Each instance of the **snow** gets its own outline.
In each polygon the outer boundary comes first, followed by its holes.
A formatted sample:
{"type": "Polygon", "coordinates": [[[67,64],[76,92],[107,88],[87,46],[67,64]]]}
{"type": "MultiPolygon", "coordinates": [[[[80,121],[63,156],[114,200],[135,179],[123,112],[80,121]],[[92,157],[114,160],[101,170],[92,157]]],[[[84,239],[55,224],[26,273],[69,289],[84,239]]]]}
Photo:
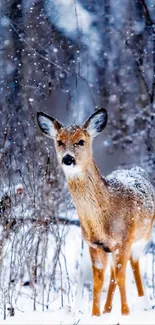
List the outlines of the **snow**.
{"type": "Polygon", "coordinates": [[[94,265],[95,265],[95,267],[99,269],[103,269],[104,267],[104,266],[101,262],[97,261],[96,261],[94,265]]]}
{"type": "MultiPolygon", "coordinates": [[[[154,305],[154,301],[150,299],[150,305],[148,310],[143,310],[148,308],[147,296],[144,298],[137,297],[136,287],[133,281],[133,275],[129,263],[127,270],[127,292],[131,314],[127,316],[122,316],[120,309],[120,300],[118,288],[117,287],[114,299],[113,308],[111,313],[102,315],[99,317],[91,317],[92,295],[92,285],[90,292],[85,286],[84,290],[84,284],[92,281],[91,267],[90,258],[88,252],[88,245],[84,244],[84,249],[80,254],[81,244],[80,246],[81,240],[80,229],[76,227],[71,227],[70,231],[68,232],[65,246],[63,248],[63,252],[66,258],[67,266],[69,273],[70,284],[71,290],[70,294],[71,300],[64,299],[64,305],[62,308],[61,305],[60,292],[54,299],[50,300],[49,308],[44,307],[44,311],[42,311],[42,305],[38,303],[36,305],[37,310],[33,312],[33,288],[27,287],[23,288],[20,284],[16,289],[18,293],[16,298],[15,315],[14,317],[9,317],[9,313],[7,310],[7,317],[4,321],[1,314],[0,324],[73,324],[121,324],[154,324],[154,317],[155,313],[151,306],[154,305]],[[79,264],[76,268],[77,259],[79,264]],[[79,254],[81,255],[80,260],[79,259],[79,254]]],[[[148,279],[152,279],[151,254],[147,254],[140,259],[141,265],[141,270],[144,278],[144,274],[147,270],[148,279]]],[[[102,293],[101,310],[102,310],[106,299],[109,277],[109,268],[107,268],[105,276],[105,281],[102,293]]],[[[49,272],[51,268],[51,247],[53,247],[54,242],[50,240],[47,255],[47,261],[46,268],[49,272]]],[[[148,296],[152,298],[152,290],[146,289],[148,296]]],[[[64,273],[63,280],[63,286],[65,289],[66,277],[64,273]]],[[[35,287],[38,293],[41,290],[39,284],[35,287]]],[[[25,274],[25,280],[27,279],[26,272],[25,274]]],[[[49,281],[47,276],[45,281],[49,281]]],[[[38,301],[40,296],[37,296],[38,301]]],[[[7,273],[7,268],[5,272],[7,273]]]]}
{"type": "Polygon", "coordinates": [[[19,313],[14,317],[7,318],[7,320],[0,320],[0,324],[57,324],[64,324],[68,325],[79,324],[119,324],[154,324],[155,310],[146,311],[138,310],[132,311],[130,315],[126,316],[122,316],[117,310],[113,311],[109,314],[103,315],[99,317],[94,317],[90,316],[90,313],[86,313],[83,315],[80,313],[73,313],[70,308],[61,308],[54,311],[48,312],[35,312],[19,313]]]}
{"type": "Polygon", "coordinates": [[[133,193],[133,195],[136,195],[144,205],[147,210],[153,215],[155,208],[155,192],[153,187],[146,172],[141,168],[137,166],[130,169],[125,169],[117,170],[113,172],[109,175],[106,178],[109,184],[112,191],[119,190],[117,191],[122,191],[122,195],[123,195],[123,190],[125,191],[124,192],[129,191],[133,193]]]}

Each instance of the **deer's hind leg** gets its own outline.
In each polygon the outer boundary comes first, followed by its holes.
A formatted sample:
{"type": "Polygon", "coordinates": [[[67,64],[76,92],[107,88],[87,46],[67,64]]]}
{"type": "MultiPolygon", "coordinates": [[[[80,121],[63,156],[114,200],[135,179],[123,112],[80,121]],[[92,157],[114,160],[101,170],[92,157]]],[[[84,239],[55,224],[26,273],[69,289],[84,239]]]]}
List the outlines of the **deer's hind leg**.
{"type": "Polygon", "coordinates": [[[151,219],[150,225],[146,234],[145,237],[143,244],[141,242],[140,249],[138,252],[138,255],[137,252],[135,257],[134,255],[136,254],[130,256],[130,262],[134,277],[138,293],[138,296],[141,297],[145,295],[142,279],[140,271],[139,259],[141,254],[142,254],[147,243],[150,237],[151,232],[155,217],[155,216],[151,219]]]}
{"type": "Polygon", "coordinates": [[[142,280],[140,272],[139,261],[140,260],[136,260],[136,262],[132,257],[131,255],[130,260],[130,262],[132,269],[136,285],[138,293],[139,298],[140,297],[144,296],[144,292],[142,280]]]}
{"type": "Polygon", "coordinates": [[[102,250],[98,248],[96,248],[90,247],[89,249],[92,263],[93,283],[93,298],[92,315],[96,316],[100,316],[100,304],[102,288],[103,287],[105,270],[107,265],[107,254],[102,250]]]}

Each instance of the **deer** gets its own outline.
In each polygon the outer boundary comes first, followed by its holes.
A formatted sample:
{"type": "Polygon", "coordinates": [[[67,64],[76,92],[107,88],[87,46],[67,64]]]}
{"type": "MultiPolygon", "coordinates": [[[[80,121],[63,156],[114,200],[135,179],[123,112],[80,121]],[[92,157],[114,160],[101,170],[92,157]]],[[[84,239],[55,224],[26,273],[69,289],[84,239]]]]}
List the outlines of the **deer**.
{"type": "Polygon", "coordinates": [[[106,301],[104,306],[103,313],[109,313],[112,309],[113,298],[117,285],[120,293],[121,309],[122,315],[128,315],[130,311],[127,299],[126,286],[126,279],[127,263],[130,262],[133,273],[139,298],[144,296],[144,288],[140,270],[140,266],[139,259],[145,248],[149,240],[155,217],[155,190],[146,172],[140,167],[136,166],[129,169],[118,169],[105,177],[101,175],[93,156],[93,139],[104,130],[107,124],[108,114],[106,108],[99,108],[81,125],[74,125],[64,126],[58,119],[43,112],[37,112],[37,122],[43,134],[53,139],[55,144],[57,159],[64,173],[71,196],[80,220],[81,231],[84,240],[88,243],[92,266],[93,284],[93,293],[92,316],[101,316],[100,304],[106,269],[108,264],[109,257],[111,255],[110,278],[106,301]]]}

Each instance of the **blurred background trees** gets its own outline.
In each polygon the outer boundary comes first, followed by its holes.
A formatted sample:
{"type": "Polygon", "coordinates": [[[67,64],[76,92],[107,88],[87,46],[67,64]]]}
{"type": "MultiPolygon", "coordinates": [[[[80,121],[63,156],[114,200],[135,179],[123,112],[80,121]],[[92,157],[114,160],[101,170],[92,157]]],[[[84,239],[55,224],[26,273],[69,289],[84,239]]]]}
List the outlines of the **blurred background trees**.
{"type": "MultiPolygon", "coordinates": [[[[104,175],[119,167],[130,167],[136,164],[145,167],[155,185],[155,32],[155,5],[154,0],[119,0],[115,1],[107,0],[0,0],[0,9],[0,138],[1,198],[1,212],[2,228],[1,243],[10,236],[10,242],[17,231],[26,225],[26,233],[32,245],[31,265],[36,258],[41,240],[46,240],[48,232],[52,235],[56,243],[52,265],[53,271],[59,263],[60,248],[62,241],[58,229],[63,226],[65,219],[67,224],[71,223],[79,225],[77,220],[70,221],[73,209],[66,187],[64,177],[57,164],[53,144],[49,139],[43,138],[36,125],[36,111],[41,110],[54,115],[64,123],[83,123],[85,118],[97,107],[103,106],[108,110],[109,118],[108,126],[104,133],[94,141],[95,158],[104,175]],[[34,243],[31,237],[35,237],[34,243]]],[[[28,270],[33,269],[34,280],[29,274],[29,282],[36,281],[36,270],[29,265],[28,270]]],[[[23,237],[18,233],[14,240],[21,241],[23,237]]],[[[27,266],[27,257],[22,257],[26,260],[22,263],[27,266]]],[[[3,289],[3,301],[7,300],[3,289]]],[[[13,279],[12,285],[19,282],[13,279]]]]}

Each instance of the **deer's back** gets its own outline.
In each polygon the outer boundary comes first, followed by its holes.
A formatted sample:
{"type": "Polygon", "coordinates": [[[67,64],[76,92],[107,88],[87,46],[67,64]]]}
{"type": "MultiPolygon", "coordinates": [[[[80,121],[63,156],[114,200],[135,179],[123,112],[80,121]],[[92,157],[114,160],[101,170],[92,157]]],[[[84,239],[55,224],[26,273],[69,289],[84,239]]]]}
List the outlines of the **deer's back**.
{"type": "Polygon", "coordinates": [[[141,168],[139,167],[135,167],[128,170],[129,169],[124,169],[115,171],[108,175],[106,179],[107,179],[108,185],[112,194],[119,196],[123,199],[124,198],[131,197],[137,204],[137,208],[141,206],[143,207],[143,209],[147,211],[150,215],[154,214],[155,208],[155,191],[146,172],[141,168]]]}
{"type": "Polygon", "coordinates": [[[146,172],[141,168],[135,167],[128,170],[119,170],[112,173],[107,177],[107,180],[111,195],[115,206],[112,206],[112,210],[116,212],[118,221],[123,222],[127,233],[131,223],[134,230],[134,237],[136,241],[143,237],[148,238],[155,214],[155,191],[146,172]],[[120,213],[120,218],[118,217],[120,213]]]}

